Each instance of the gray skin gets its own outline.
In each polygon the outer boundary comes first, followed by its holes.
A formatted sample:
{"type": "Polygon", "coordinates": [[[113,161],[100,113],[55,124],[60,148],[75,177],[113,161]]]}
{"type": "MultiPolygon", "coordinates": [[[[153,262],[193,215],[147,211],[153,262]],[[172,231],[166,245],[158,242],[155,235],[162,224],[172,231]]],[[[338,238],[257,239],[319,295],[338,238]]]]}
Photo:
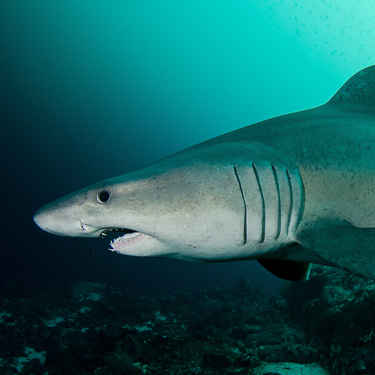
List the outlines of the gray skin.
{"type": "Polygon", "coordinates": [[[111,242],[111,250],[127,255],[172,257],[185,260],[211,262],[256,259],[273,274],[288,280],[307,280],[311,263],[334,266],[363,277],[375,279],[375,65],[356,73],[326,104],[316,108],[266,120],[209,140],[165,158],[141,170],[94,184],[42,207],[33,218],[39,227],[53,234],[78,237],[97,237],[116,228],[135,231],[111,242]]]}

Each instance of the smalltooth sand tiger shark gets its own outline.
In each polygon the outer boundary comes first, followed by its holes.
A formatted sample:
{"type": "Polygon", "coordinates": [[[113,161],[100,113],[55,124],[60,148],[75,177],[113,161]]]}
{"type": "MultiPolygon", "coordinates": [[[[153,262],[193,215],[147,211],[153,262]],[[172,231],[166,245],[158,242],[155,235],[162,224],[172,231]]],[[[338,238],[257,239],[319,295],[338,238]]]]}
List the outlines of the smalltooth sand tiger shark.
{"type": "Polygon", "coordinates": [[[375,279],[375,65],[362,70],[347,81],[327,103],[315,108],[269,119],[214,138],[176,153],[140,170],[97,183],[48,204],[36,212],[34,220],[39,227],[53,234],[77,237],[99,237],[110,231],[121,231],[124,235],[110,242],[111,250],[123,254],[137,256],[169,257],[192,261],[214,262],[256,259],[273,274],[284,279],[296,281],[308,279],[311,263],[326,265],[340,268],[362,277],[375,279]]]}

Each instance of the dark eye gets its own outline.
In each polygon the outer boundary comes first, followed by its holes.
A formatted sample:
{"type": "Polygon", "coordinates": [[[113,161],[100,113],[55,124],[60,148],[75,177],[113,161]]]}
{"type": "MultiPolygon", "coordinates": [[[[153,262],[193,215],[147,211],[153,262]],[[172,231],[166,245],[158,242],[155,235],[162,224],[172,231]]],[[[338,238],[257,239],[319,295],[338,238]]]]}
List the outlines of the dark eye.
{"type": "Polygon", "coordinates": [[[105,203],[109,201],[111,194],[107,191],[104,190],[97,194],[97,199],[99,203],[105,203]]]}

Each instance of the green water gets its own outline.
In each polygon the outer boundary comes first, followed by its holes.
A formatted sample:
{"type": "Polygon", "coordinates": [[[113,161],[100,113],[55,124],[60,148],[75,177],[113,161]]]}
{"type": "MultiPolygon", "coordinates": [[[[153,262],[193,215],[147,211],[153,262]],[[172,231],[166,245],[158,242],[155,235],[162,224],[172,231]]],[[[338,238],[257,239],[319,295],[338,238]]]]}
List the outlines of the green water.
{"type": "MultiPolygon", "coordinates": [[[[243,276],[252,275],[255,262],[220,266],[201,266],[184,263],[170,279],[170,263],[153,263],[149,260],[122,258],[110,266],[82,255],[83,248],[91,249],[92,244],[41,235],[33,225],[32,216],[36,209],[54,199],[95,182],[132,171],[174,152],[204,140],[270,117],[319,105],[328,100],[346,79],[362,68],[375,63],[375,2],[371,0],[300,0],[251,1],[227,0],[124,0],[120,1],[72,0],[1,0],[0,5],[0,90],[2,169],[8,187],[3,192],[2,208],[6,222],[2,227],[10,243],[3,243],[4,259],[0,273],[32,280],[70,276],[77,279],[99,281],[112,274],[122,281],[126,274],[135,283],[149,283],[141,278],[139,270],[150,272],[150,285],[155,283],[154,273],[161,284],[177,284],[184,279],[190,286],[192,272],[196,273],[196,284],[217,278],[217,283],[243,276]]],[[[98,253],[105,252],[106,244],[95,244],[98,253]]]]}

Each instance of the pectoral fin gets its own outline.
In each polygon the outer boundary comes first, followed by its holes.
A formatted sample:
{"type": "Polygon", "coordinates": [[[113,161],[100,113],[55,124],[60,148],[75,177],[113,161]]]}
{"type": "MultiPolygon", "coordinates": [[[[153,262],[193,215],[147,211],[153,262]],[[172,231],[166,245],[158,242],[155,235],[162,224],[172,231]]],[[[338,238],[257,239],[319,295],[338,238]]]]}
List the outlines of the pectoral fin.
{"type": "Polygon", "coordinates": [[[296,236],[297,242],[308,250],[322,260],[321,264],[325,264],[346,270],[358,276],[375,280],[375,228],[359,228],[354,226],[348,222],[335,220],[323,221],[319,221],[321,220],[305,224],[298,232],[296,236]]]}
{"type": "Polygon", "coordinates": [[[290,281],[303,281],[308,280],[311,267],[311,263],[293,261],[281,259],[259,259],[258,262],[265,268],[274,275],[280,278],[290,281]]]}

